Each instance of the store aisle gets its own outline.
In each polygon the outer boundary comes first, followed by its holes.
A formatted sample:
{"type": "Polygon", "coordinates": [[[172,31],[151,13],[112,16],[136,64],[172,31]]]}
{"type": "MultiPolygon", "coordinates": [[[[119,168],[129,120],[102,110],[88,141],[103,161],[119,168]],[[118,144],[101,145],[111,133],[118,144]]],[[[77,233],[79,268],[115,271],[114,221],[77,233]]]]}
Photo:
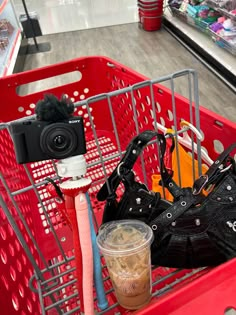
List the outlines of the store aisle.
{"type": "MultiPolygon", "coordinates": [[[[25,0],[29,12],[35,11],[39,14],[41,28],[44,35],[92,28],[129,23],[135,22],[138,20],[137,9],[137,0],[39,0],[25,0]]],[[[13,0],[17,15],[17,16],[25,12],[21,0],[13,0]]]]}
{"type": "MultiPolygon", "coordinates": [[[[137,71],[150,78],[155,78],[181,70],[185,68],[191,68],[197,70],[199,79],[199,87],[200,103],[207,108],[212,110],[229,119],[236,122],[236,95],[228,88],[211,72],[191,54],[173,37],[164,29],[157,32],[146,32],[138,28],[138,23],[132,23],[130,24],[120,25],[102,28],[98,28],[80,31],[44,36],[39,38],[39,42],[45,43],[50,42],[51,46],[51,51],[44,53],[40,53],[27,55],[24,70],[32,69],[47,65],[52,64],[79,57],[93,55],[104,55],[113,59],[137,71]]],[[[186,81],[178,81],[178,92],[183,95],[188,95],[187,86],[186,81]]],[[[48,87],[49,82],[40,81],[33,85],[32,90],[43,89],[48,87]]],[[[61,84],[60,81],[54,79],[52,83],[56,85],[61,84]]],[[[28,92],[32,91],[28,89],[28,92]]]]}

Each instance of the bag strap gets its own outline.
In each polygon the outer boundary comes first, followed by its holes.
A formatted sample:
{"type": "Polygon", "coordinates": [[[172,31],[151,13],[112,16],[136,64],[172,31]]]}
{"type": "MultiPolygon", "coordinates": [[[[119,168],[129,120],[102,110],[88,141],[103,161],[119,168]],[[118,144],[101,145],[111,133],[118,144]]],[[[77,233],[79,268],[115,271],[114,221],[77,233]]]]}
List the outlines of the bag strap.
{"type": "MultiPolygon", "coordinates": [[[[219,176],[219,172],[223,173],[228,170],[232,166],[232,162],[224,168],[223,164],[228,158],[230,154],[236,147],[236,143],[234,143],[231,145],[219,155],[215,162],[213,163],[205,174],[201,176],[194,182],[193,189],[189,188],[183,188],[181,189],[184,193],[182,197],[166,210],[164,211],[156,218],[149,224],[153,230],[157,230],[156,234],[162,231],[162,230],[173,222],[179,217],[193,205],[201,202],[202,195],[200,194],[203,188],[212,183],[216,182],[216,180],[219,176]]],[[[170,183],[175,182],[171,180],[170,183]]]]}
{"type": "Polygon", "coordinates": [[[223,163],[227,160],[230,154],[236,147],[236,143],[233,143],[233,144],[223,151],[209,168],[205,174],[200,176],[194,183],[193,188],[193,195],[198,195],[203,189],[209,185],[214,183],[216,180],[219,174],[225,172],[228,168],[232,167],[230,163],[225,169],[223,163]]]}
{"type": "Polygon", "coordinates": [[[137,159],[146,145],[156,136],[160,149],[160,163],[161,163],[160,167],[161,175],[165,178],[170,176],[164,164],[163,158],[165,153],[166,147],[166,140],[164,135],[151,130],[147,130],[134,137],[128,146],[124,155],[120,162],[112,173],[109,177],[107,181],[109,186],[111,190],[111,193],[109,193],[107,183],[103,185],[97,195],[97,199],[100,201],[106,200],[109,195],[114,194],[122,179],[121,176],[122,174],[126,175],[125,174],[131,171],[137,159]]]}
{"type": "MultiPolygon", "coordinates": [[[[223,164],[228,159],[230,154],[236,147],[236,143],[234,143],[231,145],[221,153],[215,161],[209,168],[206,173],[202,175],[197,179],[195,181],[193,185],[193,190],[192,188],[193,195],[199,195],[202,191],[203,189],[208,187],[210,185],[216,183],[219,178],[219,175],[224,173],[227,169],[231,167],[230,163],[225,169],[223,164]]],[[[178,186],[172,178],[171,176],[162,176],[162,181],[163,185],[167,188],[174,197],[176,199],[180,197],[185,194],[184,189],[178,186]]]]}
{"type": "Polygon", "coordinates": [[[184,197],[177,201],[172,204],[169,208],[164,211],[156,218],[151,222],[149,224],[150,226],[154,231],[157,230],[156,234],[157,233],[162,232],[162,230],[173,222],[192,206],[193,204],[197,202],[197,200],[201,198],[202,197],[197,196],[193,196],[192,193],[191,188],[187,188],[186,190],[189,190],[184,197]]]}

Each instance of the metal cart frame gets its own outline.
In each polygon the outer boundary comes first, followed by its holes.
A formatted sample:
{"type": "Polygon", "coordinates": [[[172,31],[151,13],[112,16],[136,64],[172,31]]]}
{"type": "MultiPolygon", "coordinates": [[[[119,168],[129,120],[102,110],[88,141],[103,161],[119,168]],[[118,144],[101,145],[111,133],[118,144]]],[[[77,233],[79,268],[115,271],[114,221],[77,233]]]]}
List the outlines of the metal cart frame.
{"type": "MultiPolygon", "coordinates": [[[[59,181],[54,161],[47,161],[17,165],[11,137],[8,131],[9,121],[31,119],[36,102],[46,93],[52,93],[59,97],[65,93],[75,102],[76,108],[75,114],[83,116],[85,127],[87,146],[86,160],[88,167],[88,174],[93,182],[89,191],[97,229],[101,222],[104,203],[96,201],[96,193],[115,167],[131,138],[143,130],[155,128],[155,121],[179,132],[181,119],[187,120],[200,131],[204,137],[202,143],[189,131],[192,138],[198,145],[198,150],[193,156],[201,162],[201,149],[206,150],[212,159],[216,158],[218,151],[236,141],[235,124],[199,105],[197,74],[192,70],[184,70],[152,81],[109,58],[93,56],[74,60],[13,75],[0,80],[0,87],[6,107],[1,109],[0,141],[1,145],[0,166],[1,185],[0,210],[0,265],[1,271],[0,282],[3,289],[0,299],[4,314],[80,314],[80,305],[76,284],[72,234],[61,215],[53,198],[46,192],[47,176],[59,181]],[[75,71],[81,75],[78,81],[20,96],[20,86],[56,76],[75,71]],[[176,93],[176,83],[179,79],[186,85],[188,97],[184,97],[176,93]]],[[[188,313],[221,315],[228,307],[236,307],[233,292],[236,286],[236,278],[234,271],[236,260],[234,259],[216,268],[203,268],[191,270],[179,270],[157,267],[153,268],[153,297],[149,305],[134,313],[139,314],[181,314],[188,313]],[[216,310],[214,305],[216,297],[218,302],[216,310]]],[[[143,157],[136,167],[136,175],[151,188],[151,174],[159,171],[158,165],[159,161],[157,146],[152,142],[144,152],[143,157]]],[[[99,314],[128,314],[132,312],[121,308],[117,303],[107,269],[104,264],[103,271],[104,284],[110,307],[103,311],[98,309],[96,296],[94,296],[94,306],[99,314]]]]}

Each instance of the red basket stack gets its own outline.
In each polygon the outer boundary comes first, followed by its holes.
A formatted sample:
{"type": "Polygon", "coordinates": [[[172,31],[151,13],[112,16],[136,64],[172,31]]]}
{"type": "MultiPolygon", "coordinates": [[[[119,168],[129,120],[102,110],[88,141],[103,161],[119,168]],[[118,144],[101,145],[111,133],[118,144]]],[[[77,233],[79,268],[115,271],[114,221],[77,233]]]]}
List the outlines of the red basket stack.
{"type": "Polygon", "coordinates": [[[138,0],[138,4],[139,20],[141,27],[146,31],[155,31],[161,29],[163,10],[163,0],[138,0]]]}

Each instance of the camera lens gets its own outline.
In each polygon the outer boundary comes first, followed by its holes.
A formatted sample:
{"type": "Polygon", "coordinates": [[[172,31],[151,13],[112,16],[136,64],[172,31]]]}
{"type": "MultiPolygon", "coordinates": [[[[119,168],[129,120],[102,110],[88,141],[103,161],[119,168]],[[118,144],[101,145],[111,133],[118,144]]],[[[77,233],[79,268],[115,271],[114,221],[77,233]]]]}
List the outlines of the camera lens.
{"type": "Polygon", "coordinates": [[[78,145],[77,140],[77,136],[72,128],[71,129],[68,123],[57,123],[51,124],[44,128],[41,134],[40,140],[40,144],[42,151],[50,157],[55,159],[59,159],[66,158],[72,156],[78,145]]]}
{"type": "Polygon", "coordinates": [[[56,136],[53,140],[55,147],[57,147],[59,149],[64,149],[66,145],[66,139],[63,135],[60,135],[56,136]]]}

